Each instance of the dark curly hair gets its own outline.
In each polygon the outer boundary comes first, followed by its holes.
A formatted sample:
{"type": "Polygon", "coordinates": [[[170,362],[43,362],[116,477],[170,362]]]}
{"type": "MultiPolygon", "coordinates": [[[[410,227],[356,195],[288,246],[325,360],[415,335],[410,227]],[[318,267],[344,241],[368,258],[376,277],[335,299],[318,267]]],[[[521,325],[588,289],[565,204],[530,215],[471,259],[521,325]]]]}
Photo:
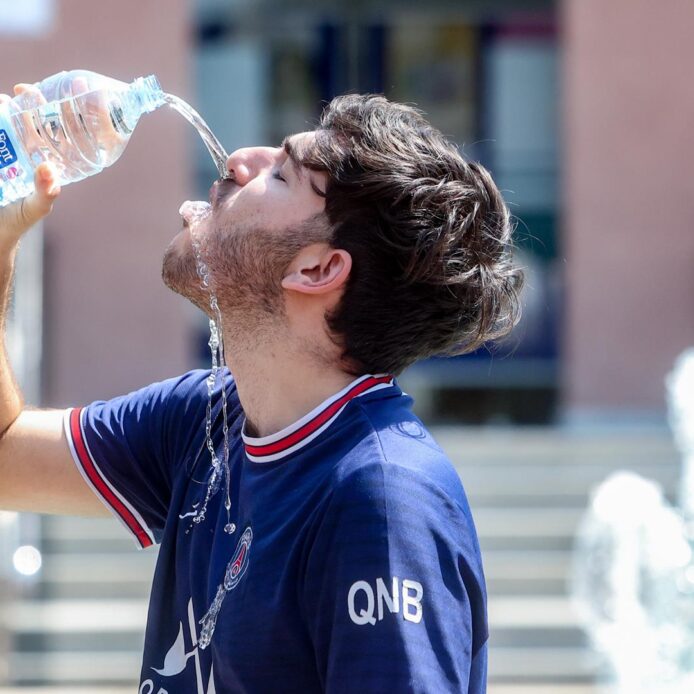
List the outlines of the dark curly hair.
{"type": "Polygon", "coordinates": [[[414,108],[391,102],[379,95],[348,95],[334,98],[322,112],[314,143],[301,156],[303,165],[327,172],[326,212],[332,233],[331,245],[347,250],[354,260],[351,274],[339,305],[326,317],[329,328],[339,340],[347,367],[355,373],[398,373],[419,359],[435,355],[457,355],[472,351],[488,341],[507,335],[520,318],[519,294],[524,274],[512,261],[512,227],[507,207],[489,172],[479,163],[465,161],[458,150],[414,108]]]}

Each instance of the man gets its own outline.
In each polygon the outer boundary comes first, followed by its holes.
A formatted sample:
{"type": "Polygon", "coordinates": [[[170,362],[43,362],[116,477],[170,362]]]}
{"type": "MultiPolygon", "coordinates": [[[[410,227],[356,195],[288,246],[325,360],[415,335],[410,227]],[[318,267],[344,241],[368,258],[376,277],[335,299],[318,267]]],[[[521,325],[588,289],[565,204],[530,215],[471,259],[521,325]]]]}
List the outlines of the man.
{"type": "MultiPolygon", "coordinates": [[[[166,251],[163,266],[164,283],[211,315],[209,294],[198,277],[192,236],[200,243],[219,303],[226,360],[234,377],[225,379],[230,476],[215,484],[205,437],[208,371],[197,370],[113,400],[63,412],[25,410],[5,357],[0,362],[0,504],[9,509],[100,515],[105,506],[129,529],[141,547],[161,543],[149,610],[140,693],[265,692],[484,692],[486,684],[487,631],[485,585],[476,534],[463,488],[451,464],[415,415],[393,377],[420,357],[465,352],[508,332],[517,320],[521,272],[511,262],[511,230],[507,208],[486,169],[468,161],[414,110],[373,95],[338,97],[328,105],[316,130],[291,136],[280,146],[239,149],[226,162],[232,178],[214,183],[208,204],[187,202],[182,206],[183,228],[166,251]]],[[[5,307],[17,241],[29,226],[47,213],[58,193],[50,167],[40,166],[36,176],[37,193],[2,213],[0,286],[5,307]]],[[[222,451],[221,386],[213,393],[213,448],[222,451]]]]}

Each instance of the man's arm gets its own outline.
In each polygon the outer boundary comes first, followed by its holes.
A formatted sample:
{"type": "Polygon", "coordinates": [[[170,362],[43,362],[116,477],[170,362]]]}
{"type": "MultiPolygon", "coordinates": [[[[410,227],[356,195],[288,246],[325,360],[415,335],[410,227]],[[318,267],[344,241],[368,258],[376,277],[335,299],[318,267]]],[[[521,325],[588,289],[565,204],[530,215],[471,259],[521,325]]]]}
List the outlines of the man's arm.
{"type": "Polygon", "coordinates": [[[482,694],[486,675],[486,598],[480,560],[473,530],[462,508],[422,475],[394,465],[369,464],[347,475],[335,485],[331,501],[325,511],[310,550],[302,586],[305,614],[324,691],[329,694],[400,692],[416,692],[422,694],[482,694]]]}
{"type": "MultiPolygon", "coordinates": [[[[6,321],[16,254],[20,239],[26,231],[51,211],[53,203],[60,191],[56,183],[55,169],[46,164],[40,164],[35,173],[35,192],[26,198],[10,205],[0,208],[0,509],[37,512],[97,516],[108,515],[108,511],[87,485],[76,468],[63,429],[63,412],[59,410],[32,410],[25,407],[22,395],[13,375],[7,356],[5,344],[6,321]]],[[[10,98],[3,95],[1,101],[10,98]]]]}
{"type": "MultiPolygon", "coordinates": [[[[64,412],[60,410],[34,410],[23,408],[0,439],[0,509],[5,510],[85,516],[109,516],[109,511],[86,484],[73,461],[63,427],[64,412]]],[[[6,388],[4,379],[1,388],[6,388]]]]}

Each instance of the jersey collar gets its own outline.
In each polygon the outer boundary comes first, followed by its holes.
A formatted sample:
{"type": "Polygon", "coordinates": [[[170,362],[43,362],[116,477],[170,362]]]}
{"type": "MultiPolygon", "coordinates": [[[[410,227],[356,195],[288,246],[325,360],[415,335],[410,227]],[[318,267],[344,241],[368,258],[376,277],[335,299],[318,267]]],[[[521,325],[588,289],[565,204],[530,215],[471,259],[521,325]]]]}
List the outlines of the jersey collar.
{"type": "Polygon", "coordinates": [[[358,378],[345,388],[329,398],[302,418],[280,431],[265,437],[251,437],[245,434],[246,425],[244,421],[242,436],[247,456],[251,461],[260,463],[277,461],[286,457],[304,447],[326,430],[337,418],[352,399],[389,387],[394,384],[393,376],[384,374],[378,375],[365,375],[358,378]]]}

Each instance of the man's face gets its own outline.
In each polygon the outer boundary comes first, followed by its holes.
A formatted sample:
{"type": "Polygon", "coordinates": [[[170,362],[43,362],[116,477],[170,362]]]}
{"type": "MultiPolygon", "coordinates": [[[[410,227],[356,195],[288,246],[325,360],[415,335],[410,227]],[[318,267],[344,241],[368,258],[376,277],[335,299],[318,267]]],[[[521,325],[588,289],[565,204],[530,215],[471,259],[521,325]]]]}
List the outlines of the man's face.
{"type": "Polygon", "coordinates": [[[256,147],[237,150],[226,161],[234,180],[217,180],[210,189],[210,203],[188,201],[180,208],[184,228],[171,242],[165,253],[162,274],[165,285],[189,299],[205,312],[210,314],[209,293],[202,287],[196,266],[194,242],[198,245],[203,259],[209,268],[212,286],[217,296],[222,313],[232,313],[239,329],[252,325],[259,313],[273,316],[282,310],[281,278],[288,264],[303,246],[327,238],[327,223],[324,219],[326,175],[298,165],[302,149],[310,144],[316,134],[309,132],[287,137],[280,148],[256,147]]]}

